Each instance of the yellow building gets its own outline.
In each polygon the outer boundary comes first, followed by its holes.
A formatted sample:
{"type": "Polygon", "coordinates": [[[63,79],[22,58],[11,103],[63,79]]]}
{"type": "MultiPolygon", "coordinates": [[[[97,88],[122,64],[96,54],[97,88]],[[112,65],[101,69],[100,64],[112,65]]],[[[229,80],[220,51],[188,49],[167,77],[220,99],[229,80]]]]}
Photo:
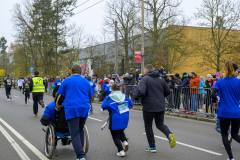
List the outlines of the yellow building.
{"type": "Polygon", "coordinates": [[[191,70],[201,76],[205,76],[210,73],[216,74],[216,69],[213,68],[217,62],[217,52],[216,48],[214,44],[212,32],[214,33],[216,38],[215,38],[217,46],[219,46],[219,40],[223,41],[221,44],[222,48],[218,51],[224,54],[220,58],[219,64],[221,70],[220,73],[223,73],[223,66],[225,62],[232,59],[233,56],[236,56],[236,48],[240,43],[239,37],[240,32],[236,30],[232,30],[228,32],[228,30],[218,29],[211,30],[211,28],[191,27],[173,26],[169,26],[170,30],[169,33],[178,31],[182,29],[181,35],[177,35],[182,37],[177,39],[179,41],[174,40],[176,35],[172,34],[169,38],[169,41],[178,46],[178,48],[174,47],[168,47],[168,56],[169,54],[168,63],[168,67],[172,74],[179,73],[181,76],[183,72],[189,73],[191,70]],[[224,35],[227,38],[223,39],[224,35]],[[224,53],[230,53],[225,55],[224,53]]]}

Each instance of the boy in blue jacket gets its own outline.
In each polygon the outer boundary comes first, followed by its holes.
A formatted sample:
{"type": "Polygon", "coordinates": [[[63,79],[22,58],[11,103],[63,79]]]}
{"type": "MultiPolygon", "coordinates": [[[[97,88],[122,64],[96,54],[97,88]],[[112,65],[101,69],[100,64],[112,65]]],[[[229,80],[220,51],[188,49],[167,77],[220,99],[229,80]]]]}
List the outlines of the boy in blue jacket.
{"type": "Polygon", "coordinates": [[[124,131],[127,128],[129,120],[129,109],[133,107],[133,104],[131,100],[123,94],[122,94],[120,90],[120,86],[116,84],[113,84],[112,87],[113,92],[108,96],[104,99],[102,106],[101,106],[103,110],[108,110],[109,112],[109,128],[112,135],[113,140],[118,149],[118,151],[117,156],[121,157],[125,156],[125,153],[128,149],[128,145],[129,147],[124,131]]]}

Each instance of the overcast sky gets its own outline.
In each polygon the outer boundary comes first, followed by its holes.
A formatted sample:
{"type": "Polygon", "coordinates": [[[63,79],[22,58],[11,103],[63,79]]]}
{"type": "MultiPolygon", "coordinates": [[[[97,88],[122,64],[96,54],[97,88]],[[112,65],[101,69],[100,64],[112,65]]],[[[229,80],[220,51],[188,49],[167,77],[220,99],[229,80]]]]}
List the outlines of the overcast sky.
{"type": "MultiPolygon", "coordinates": [[[[75,23],[79,26],[82,25],[84,26],[85,33],[87,33],[95,35],[99,35],[101,30],[103,20],[104,12],[104,7],[107,0],[104,0],[104,1],[89,9],[81,13],[74,16],[67,21],[68,24],[75,23]]],[[[11,10],[13,9],[13,5],[16,3],[20,3],[23,1],[19,0],[0,0],[0,37],[4,36],[7,39],[8,43],[7,41],[8,47],[12,41],[13,42],[14,42],[14,38],[13,36],[14,32],[13,23],[11,20],[12,16],[12,14],[11,10]]],[[[189,17],[193,17],[193,13],[197,12],[196,11],[196,7],[200,6],[202,0],[181,0],[183,1],[181,7],[183,10],[185,15],[189,17]]],[[[100,1],[101,0],[89,0],[88,2],[81,6],[76,9],[75,8],[75,13],[77,13],[96,3],[100,1]]],[[[194,20],[193,19],[189,25],[193,26],[197,26],[196,21],[194,20]]],[[[78,0],[78,5],[88,0],[78,0]]]]}

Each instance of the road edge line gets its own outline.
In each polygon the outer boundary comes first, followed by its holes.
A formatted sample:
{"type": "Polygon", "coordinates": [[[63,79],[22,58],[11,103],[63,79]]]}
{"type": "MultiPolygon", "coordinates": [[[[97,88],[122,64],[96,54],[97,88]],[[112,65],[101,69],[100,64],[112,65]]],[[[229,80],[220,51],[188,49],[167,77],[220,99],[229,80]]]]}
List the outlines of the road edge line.
{"type": "Polygon", "coordinates": [[[44,156],[46,155],[44,155],[36,148],[21,135],[13,128],[1,118],[0,119],[0,123],[1,121],[3,125],[4,123],[5,127],[6,127],[18,138],[33,152],[36,156],[42,160],[47,160],[49,159],[44,156]]]}

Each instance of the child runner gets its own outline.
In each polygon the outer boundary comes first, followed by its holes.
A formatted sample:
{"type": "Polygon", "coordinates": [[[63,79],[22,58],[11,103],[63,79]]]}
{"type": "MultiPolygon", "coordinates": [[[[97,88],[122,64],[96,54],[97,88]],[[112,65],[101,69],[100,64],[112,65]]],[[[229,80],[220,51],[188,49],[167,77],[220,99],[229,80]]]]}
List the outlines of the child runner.
{"type": "Polygon", "coordinates": [[[133,107],[133,104],[131,100],[123,94],[121,93],[119,85],[115,83],[115,84],[112,85],[112,93],[104,99],[102,106],[101,106],[103,110],[108,110],[109,112],[109,122],[110,120],[109,127],[110,131],[112,135],[113,140],[118,149],[117,156],[121,157],[125,156],[125,152],[127,151],[129,146],[124,131],[127,128],[129,120],[129,109],[133,107]]]}
{"type": "Polygon", "coordinates": [[[23,88],[23,92],[25,95],[25,104],[27,104],[27,99],[30,103],[30,91],[28,83],[26,83],[25,86],[24,90],[23,88]]]}

